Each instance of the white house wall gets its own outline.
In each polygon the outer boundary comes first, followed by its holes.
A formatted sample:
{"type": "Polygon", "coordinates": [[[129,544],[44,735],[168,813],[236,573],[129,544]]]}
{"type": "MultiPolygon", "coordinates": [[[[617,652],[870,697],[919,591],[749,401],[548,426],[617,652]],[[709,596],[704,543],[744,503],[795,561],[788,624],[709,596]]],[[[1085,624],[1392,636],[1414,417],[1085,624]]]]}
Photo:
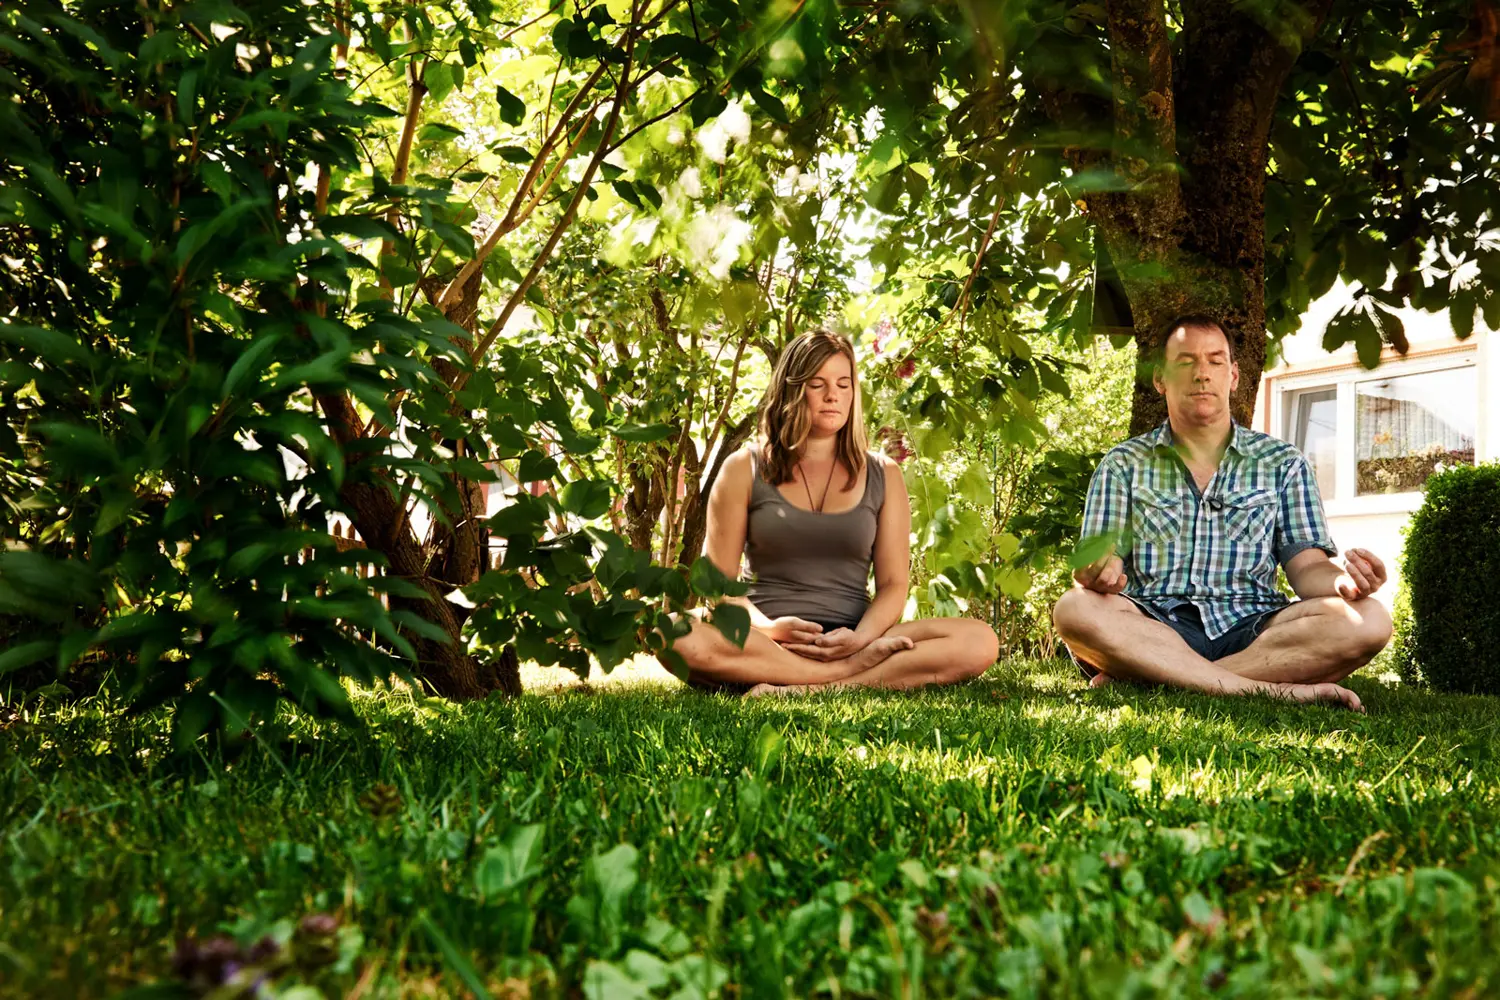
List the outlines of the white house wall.
{"type": "MultiPolygon", "coordinates": [[[[1427,313],[1409,309],[1399,311],[1411,348],[1404,359],[1388,348],[1375,374],[1388,371],[1393,375],[1444,368],[1472,357],[1477,387],[1476,462],[1500,461],[1500,339],[1480,322],[1469,340],[1461,341],[1454,336],[1447,313],[1427,313]]],[[[1351,288],[1341,285],[1311,307],[1300,330],[1283,342],[1281,362],[1264,374],[1257,397],[1254,424],[1255,428],[1282,437],[1286,428],[1283,396],[1286,391],[1327,384],[1351,373],[1363,372],[1352,345],[1336,352],[1323,351],[1321,341],[1327,322],[1352,299],[1351,288]]],[[[1420,493],[1342,497],[1325,501],[1332,536],[1341,551],[1354,547],[1366,548],[1382,556],[1391,570],[1391,584],[1378,595],[1389,606],[1399,581],[1404,528],[1422,500],[1420,493]]],[[[1354,400],[1352,391],[1340,395],[1339,425],[1341,436],[1354,433],[1354,400]]],[[[1352,484],[1355,474],[1349,449],[1340,447],[1339,482],[1352,484]]]]}

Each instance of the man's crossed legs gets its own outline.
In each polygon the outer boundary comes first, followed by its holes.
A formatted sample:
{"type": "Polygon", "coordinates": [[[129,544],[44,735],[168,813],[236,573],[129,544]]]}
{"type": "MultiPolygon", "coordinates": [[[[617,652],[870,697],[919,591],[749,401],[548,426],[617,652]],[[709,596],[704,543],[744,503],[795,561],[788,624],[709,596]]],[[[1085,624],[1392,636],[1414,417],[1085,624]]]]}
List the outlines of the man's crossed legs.
{"type": "Polygon", "coordinates": [[[1102,678],[1164,684],[1215,694],[1262,693],[1301,702],[1335,702],[1362,712],[1359,697],[1337,683],[1368,662],[1385,646],[1391,635],[1391,619],[1381,604],[1369,597],[1350,602],[1340,597],[1299,600],[1271,616],[1246,648],[1212,661],[1193,649],[1174,627],[1150,617],[1127,597],[1076,588],[1064,594],[1054,609],[1054,625],[1077,659],[1100,669],[1102,678]]]}

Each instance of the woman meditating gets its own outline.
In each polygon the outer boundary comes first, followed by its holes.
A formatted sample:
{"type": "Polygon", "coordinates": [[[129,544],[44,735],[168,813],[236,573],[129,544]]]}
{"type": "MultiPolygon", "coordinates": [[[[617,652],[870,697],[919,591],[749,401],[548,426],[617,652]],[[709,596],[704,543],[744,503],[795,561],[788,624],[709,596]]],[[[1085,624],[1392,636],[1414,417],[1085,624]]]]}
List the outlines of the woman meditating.
{"type": "Polygon", "coordinates": [[[743,602],[750,611],[753,627],[743,648],[736,647],[713,626],[694,620],[691,633],[674,644],[689,666],[691,684],[712,689],[748,690],[749,695],[796,693],[818,688],[860,686],[900,688],[953,683],[980,675],[996,661],[998,645],[994,632],[978,619],[950,618],[899,623],[908,594],[911,512],[899,465],[868,450],[852,344],[847,338],[823,330],[800,335],[782,352],[759,412],[759,440],[727,459],[710,493],[705,552],[726,576],[738,578],[743,553],[753,581],[743,602]],[[867,588],[873,565],[875,588],[873,601],[867,588]]]}

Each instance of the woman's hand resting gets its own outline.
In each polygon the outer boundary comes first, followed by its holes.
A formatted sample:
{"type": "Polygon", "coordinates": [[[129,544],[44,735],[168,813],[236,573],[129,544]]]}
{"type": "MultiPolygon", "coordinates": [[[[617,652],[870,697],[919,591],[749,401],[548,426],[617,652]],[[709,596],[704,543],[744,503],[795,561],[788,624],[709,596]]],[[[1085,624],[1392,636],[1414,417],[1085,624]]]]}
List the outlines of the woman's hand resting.
{"type": "Polygon", "coordinates": [[[791,616],[785,616],[773,620],[764,630],[766,635],[774,641],[789,648],[793,644],[812,644],[820,638],[823,630],[820,624],[791,616]]]}
{"type": "Polygon", "coordinates": [[[806,658],[824,661],[830,661],[843,659],[851,656],[868,646],[871,640],[848,628],[838,628],[829,632],[815,636],[811,642],[782,643],[788,650],[806,658]]]}

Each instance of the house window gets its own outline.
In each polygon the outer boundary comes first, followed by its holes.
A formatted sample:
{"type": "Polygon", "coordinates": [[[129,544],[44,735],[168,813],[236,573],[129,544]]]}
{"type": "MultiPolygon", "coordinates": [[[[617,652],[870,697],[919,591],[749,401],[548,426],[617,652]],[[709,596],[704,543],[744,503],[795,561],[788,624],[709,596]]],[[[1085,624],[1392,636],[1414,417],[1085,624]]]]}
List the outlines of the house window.
{"type": "Polygon", "coordinates": [[[1477,381],[1475,368],[1471,366],[1356,382],[1355,443],[1356,495],[1412,492],[1420,489],[1438,467],[1474,464],[1477,427],[1477,381]]]}
{"type": "Polygon", "coordinates": [[[1307,458],[1313,469],[1320,493],[1325,497],[1334,497],[1338,440],[1337,389],[1334,385],[1288,392],[1286,439],[1291,441],[1307,458]]]}

